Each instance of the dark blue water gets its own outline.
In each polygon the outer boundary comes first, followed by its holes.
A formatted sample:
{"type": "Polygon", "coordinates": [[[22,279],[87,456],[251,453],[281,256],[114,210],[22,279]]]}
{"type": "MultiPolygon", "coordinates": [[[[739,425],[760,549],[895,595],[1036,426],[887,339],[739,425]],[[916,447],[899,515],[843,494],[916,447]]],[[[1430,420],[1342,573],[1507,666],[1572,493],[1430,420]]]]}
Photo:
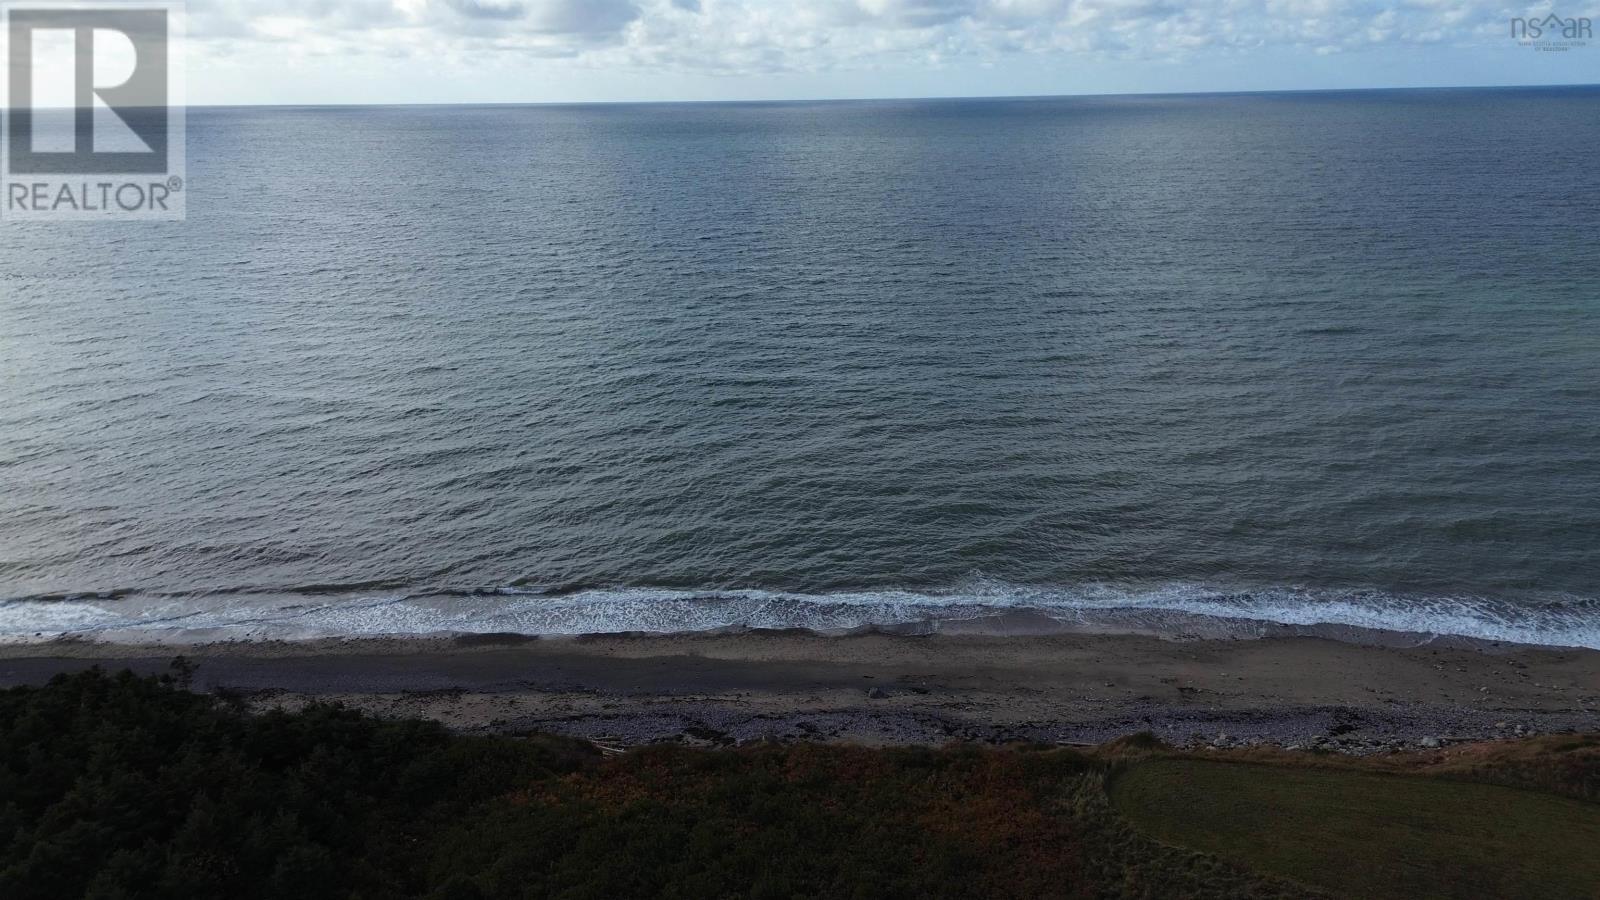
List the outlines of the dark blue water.
{"type": "Polygon", "coordinates": [[[537,632],[913,622],[1025,606],[1070,621],[1096,610],[1164,611],[1296,623],[1325,622],[1600,647],[1600,171],[1600,88],[958,101],[501,108],[205,109],[191,112],[188,222],[2,228],[0,249],[0,598],[0,634],[302,634],[493,630],[537,632]]]}

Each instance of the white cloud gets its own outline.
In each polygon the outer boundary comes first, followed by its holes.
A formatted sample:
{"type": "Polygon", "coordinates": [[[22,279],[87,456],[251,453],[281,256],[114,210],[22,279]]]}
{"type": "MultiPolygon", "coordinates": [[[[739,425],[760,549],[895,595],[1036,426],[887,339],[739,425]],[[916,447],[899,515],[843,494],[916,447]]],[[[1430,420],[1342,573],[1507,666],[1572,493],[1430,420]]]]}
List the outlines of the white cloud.
{"type": "Polygon", "coordinates": [[[1337,0],[1031,0],[545,0],[191,0],[191,38],[222,53],[250,41],[273,41],[298,54],[345,53],[456,59],[488,51],[543,57],[566,57],[588,65],[702,74],[809,72],[965,62],[984,64],[1015,56],[1055,54],[1118,59],[1181,61],[1199,54],[1223,55],[1270,48],[1325,54],[1385,46],[1482,43],[1491,39],[1508,16],[1526,12],[1480,1],[1411,0],[1398,4],[1337,0]]]}

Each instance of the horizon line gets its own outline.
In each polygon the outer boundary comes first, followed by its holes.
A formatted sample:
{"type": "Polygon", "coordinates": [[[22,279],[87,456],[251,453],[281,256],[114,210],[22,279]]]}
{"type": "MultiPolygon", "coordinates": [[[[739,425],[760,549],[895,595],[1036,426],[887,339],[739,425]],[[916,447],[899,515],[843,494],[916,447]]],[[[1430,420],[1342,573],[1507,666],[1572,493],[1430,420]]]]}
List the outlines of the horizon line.
{"type": "Polygon", "coordinates": [[[591,106],[750,105],[897,102],[907,101],[1026,100],[1110,98],[1233,96],[1264,95],[1538,89],[1569,89],[1600,88],[1600,82],[1574,83],[1511,83],[1360,87],[1166,91],[1114,91],[1087,93],[855,96],[799,98],[539,100],[384,101],[364,102],[198,103],[183,105],[189,109],[258,108],[347,108],[591,106]]]}

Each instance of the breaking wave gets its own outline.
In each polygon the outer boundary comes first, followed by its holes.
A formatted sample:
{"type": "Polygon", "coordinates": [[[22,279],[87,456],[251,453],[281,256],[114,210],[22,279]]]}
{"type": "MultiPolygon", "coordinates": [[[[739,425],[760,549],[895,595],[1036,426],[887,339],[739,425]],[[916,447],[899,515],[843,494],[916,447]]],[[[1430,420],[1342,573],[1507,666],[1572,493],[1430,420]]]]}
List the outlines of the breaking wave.
{"type": "Polygon", "coordinates": [[[126,591],[20,598],[0,603],[0,641],[27,642],[69,637],[118,642],[177,642],[505,633],[538,636],[631,633],[687,633],[747,629],[802,629],[827,634],[876,629],[917,633],[936,632],[1034,633],[1071,630],[1146,633],[1175,638],[1257,637],[1287,634],[1395,633],[1427,639],[1442,636],[1497,642],[1600,649],[1600,599],[1568,596],[1513,601],[1471,596],[1415,596],[1378,591],[1292,588],[1227,589],[1198,585],[1041,587],[979,579],[945,591],[882,590],[810,594],[769,590],[686,590],[643,587],[561,590],[512,587],[383,595],[312,592],[222,592],[203,595],[149,595],[126,591]]]}

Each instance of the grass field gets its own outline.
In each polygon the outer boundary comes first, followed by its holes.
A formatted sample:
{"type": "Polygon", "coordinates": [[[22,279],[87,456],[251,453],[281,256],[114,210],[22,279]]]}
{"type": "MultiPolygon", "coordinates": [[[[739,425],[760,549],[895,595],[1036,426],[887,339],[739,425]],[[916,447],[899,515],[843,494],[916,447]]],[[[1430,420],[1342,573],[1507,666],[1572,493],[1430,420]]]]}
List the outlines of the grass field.
{"type": "Polygon", "coordinates": [[[1437,778],[1182,759],[1154,759],[1133,766],[1111,782],[1112,804],[1146,833],[1166,842],[1212,853],[1254,870],[1273,873],[1344,896],[1367,898],[1523,898],[1541,900],[1600,897],[1600,805],[1526,790],[1437,778]]]}

